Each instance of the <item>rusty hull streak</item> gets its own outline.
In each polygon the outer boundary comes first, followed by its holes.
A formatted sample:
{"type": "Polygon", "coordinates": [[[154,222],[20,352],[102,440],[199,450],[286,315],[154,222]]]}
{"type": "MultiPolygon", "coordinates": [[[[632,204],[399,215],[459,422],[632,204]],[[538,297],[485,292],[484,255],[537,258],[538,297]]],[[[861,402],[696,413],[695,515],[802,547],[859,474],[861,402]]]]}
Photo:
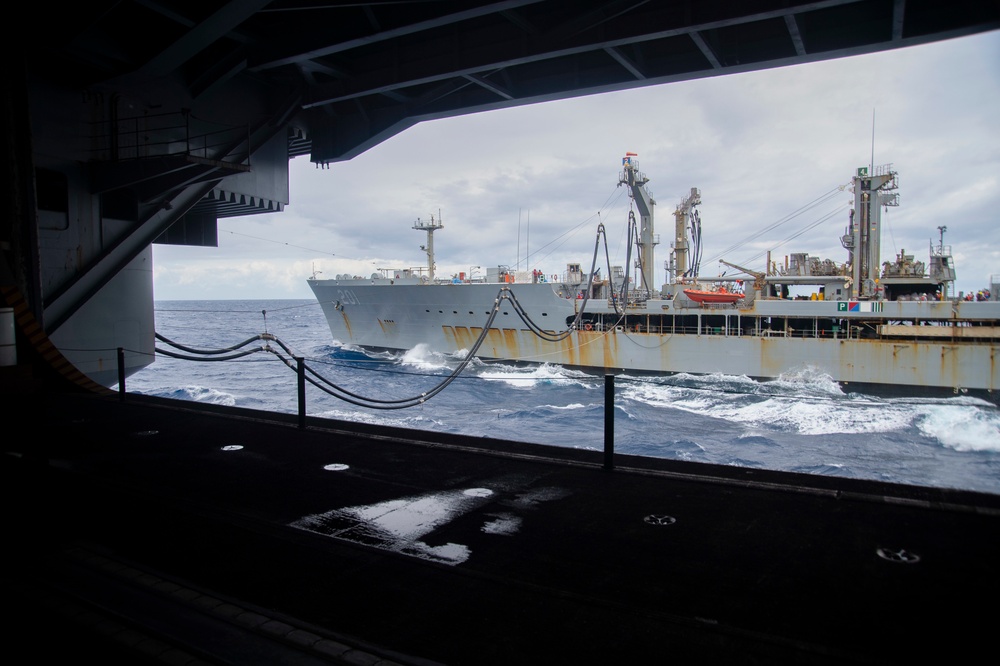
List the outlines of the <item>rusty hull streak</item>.
{"type": "MultiPolygon", "coordinates": [[[[445,338],[449,340],[454,351],[471,348],[482,333],[482,327],[468,327],[460,326],[442,325],[442,332],[445,338]]],[[[495,331],[491,329],[486,341],[484,341],[484,346],[490,343],[490,338],[495,331]]],[[[480,355],[486,355],[484,348],[480,347],[480,355]]],[[[496,347],[494,344],[493,353],[495,358],[499,358],[496,355],[496,347]]]]}
{"type": "Polygon", "coordinates": [[[503,339],[503,343],[510,354],[510,358],[521,359],[520,349],[517,338],[518,331],[514,329],[501,329],[501,334],[503,339]]]}
{"type": "Polygon", "coordinates": [[[377,321],[383,333],[388,340],[391,337],[395,334],[395,322],[387,322],[384,320],[379,318],[377,321]]]}
{"type": "Polygon", "coordinates": [[[353,334],[351,328],[350,320],[347,314],[345,309],[341,309],[340,313],[343,319],[345,328],[348,334],[349,338],[353,338],[353,334]]]}
{"type": "MultiPolygon", "coordinates": [[[[490,329],[478,355],[491,358],[540,363],[552,363],[573,367],[586,367],[605,368],[624,367],[619,356],[619,342],[614,331],[606,332],[576,331],[570,336],[558,342],[544,341],[527,329],[490,329]]],[[[482,333],[482,328],[444,325],[442,329],[445,338],[455,350],[471,348],[482,333]]]]}

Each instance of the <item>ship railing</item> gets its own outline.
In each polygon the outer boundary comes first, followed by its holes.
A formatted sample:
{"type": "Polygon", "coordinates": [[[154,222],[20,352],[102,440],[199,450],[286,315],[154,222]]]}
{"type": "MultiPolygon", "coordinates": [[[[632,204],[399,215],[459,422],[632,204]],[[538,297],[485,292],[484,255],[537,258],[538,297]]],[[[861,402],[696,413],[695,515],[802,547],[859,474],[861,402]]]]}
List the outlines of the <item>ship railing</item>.
{"type": "Polygon", "coordinates": [[[95,161],[125,161],[149,158],[177,156],[190,156],[205,159],[223,160],[234,165],[249,166],[249,129],[244,126],[229,125],[203,120],[186,111],[155,114],[144,114],[129,116],[117,116],[91,124],[90,133],[91,147],[90,158],[95,161]]]}
{"type": "MultiPolygon", "coordinates": [[[[899,335],[884,334],[877,322],[857,323],[831,323],[823,317],[813,321],[812,325],[803,327],[772,327],[751,317],[728,316],[724,322],[720,320],[703,321],[698,325],[684,325],[680,322],[691,315],[669,316],[638,316],[633,313],[620,313],[616,315],[608,313],[605,318],[586,321],[580,326],[590,326],[585,329],[600,332],[618,332],[663,335],[759,338],[775,338],[813,340],[876,340],[899,339],[899,335]]],[[[995,339],[992,322],[986,322],[988,330],[984,329],[984,338],[995,339]]],[[[913,338],[941,339],[941,335],[921,336],[921,330],[914,328],[913,338]]],[[[943,321],[938,325],[951,328],[953,324],[943,321]]],[[[967,333],[961,338],[971,339],[967,333]]]]}
{"type": "MultiPolygon", "coordinates": [[[[627,293],[624,305],[627,308],[645,307],[649,297],[646,291],[634,290],[627,293]]],[[[622,299],[616,294],[608,297],[608,306],[614,308],[622,305],[622,299]]]]}

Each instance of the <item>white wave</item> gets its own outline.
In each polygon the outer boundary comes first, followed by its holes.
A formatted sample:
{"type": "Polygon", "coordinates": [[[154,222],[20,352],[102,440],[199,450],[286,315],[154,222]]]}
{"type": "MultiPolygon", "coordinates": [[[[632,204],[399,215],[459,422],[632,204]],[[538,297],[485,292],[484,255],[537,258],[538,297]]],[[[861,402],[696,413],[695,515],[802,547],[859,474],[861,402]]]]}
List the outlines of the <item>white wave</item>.
{"type": "Polygon", "coordinates": [[[709,411],[711,416],[764,429],[791,431],[807,435],[852,434],[902,431],[910,425],[914,417],[914,410],[896,406],[867,403],[863,405],[854,405],[841,401],[806,401],[777,398],[771,398],[755,404],[746,404],[739,406],[717,405],[709,411]]]}
{"type": "Polygon", "coordinates": [[[225,406],[235,406],[238,402],[233,394],[215,389],[197,386],[188,386],[180,390],[186,400],[225,406]]]}
{"type": "Polygon", "coordinates": [[[432,351],[428,345],[421,343],[404,353],[400,359],[401,365],[413,367],[423,370],[440,370],[449,368],[446,355],[432,351]]]}
{"type": "Polygon", "coordinates": [[[845,396],[840,386],[830,375],[811,367],[807,367],[781,374],[778,378],[764,381],[753,379],[745,375],[734,375],[718,373],[702,374],[677,373],[668,377],[636,377],[626,376],[629,380],[665,386],[696,388],[712,391],[722,391],[735,394],[780,395],[797,396],[845,396]]]}
{"type": "MultiPolygon", "coordinates": [[[[335,340],[330,346],[336,350],[348,353],[357,354],[374,360],[383,361],[393,361],[398,358],[398,354],[390,351],[382,351],[380,352],[368,349],[349,343],[341,343],[335,340]]],[[[323,344],[320,348],[328,346],[323,344]]]]}
{"type": "Polygon", "coordinates": [[[922,405],[935,404],[951,406],[965,406],[992,409],[997,408],[994,404],[986,400],[972,396],[964,395],[949,397],[926,397],[924,396],[912,398],[894,398],[890,401],[903,404],[917,404],[922,405]]]}
{"type": "Polygon", "coordinates": [[[808,435],[849,434],[899,431],[910,425],[915,415],[912,407],[875,402],[829,399],[804,400],[793,396],[756,397],[752,394],[739,394],[651,384],[634,384],[622,394],[629,398],[656,407],[670,408],[740,424],[768,431],[790,431],[808,435]]]}
{"type": "Polygon", "coordinates": [[[785,389],[805,389],[811,393],[835,395],[845,395],[838,382],[834,380],[832,376],[813,367],[806,367],[791,372],[783,373],[776,379],[765,383],[770,387],[779,387],[785,389]]]}
{"type": "Polygon", "coordinates": [[[648,375],[631,375],[624,373],[617,376],[628,382],[678,388],[702,388],[715,391],[727,388],[731,389],[735,388],[742,393],[752,392],[760,383],[744,375],[728,375],[719,373],[705,374],[695,374],[680,372],[668,376],[648,375]],[[751,390],[739,390],[740,387],[746,387],[751,390]]]}
{"type": "Polygon", "coordinates": [[[489,364],[482,367],[477,374],[479,378],[491,381],[501,381],[517,387],[531,387],[540,383],[577,384],[588,376],[583,373],[569,371],[558,365],[544,364],[536,366],[522,367],[489,364]]]}
{"type": "Polygon", "coordinates": [[[633,400],[655,407],[672,407],[686,411],[700,413],[718,403],[720,394],[686,388],[678,386],[639,382],[641,383],[626,385],[621,392],[622,397],[628,400],[633,400]]]}
{"type": "Polygon", "coordinates": [[[401,418],[392,418],[385,415],[388,413],[398,413],[402,411],[409,413],[409,410],[378,410],[376,413],[360,411],[353,411],[337,409],[323,411],[312,415],[322,418],[393,427],[419,429],[431,429],[444,426],[443,422],[420,415],[401,418]]]}
{"type": "Polygon", "coordinates": [[[747,392],[753,392],[761,383],[745,375],[733,375],[718,373],[714,373],[702,375],[697,375],[685,373],[680,373],[673,376],[676,380],[683,380],[688,383],[700,386],[704,385],[711,388],[728,387],[745,387],[747,392]]]}
{"type": "Polygon", "coordinates": [[[988,411],[974,406],[962,405],[928,405],[924,407],[924,414],[917,422],[917,426],[923,434],[936,439],[943,445],[961,452],[976,451],[985,451],[1000,452],[1000,413],[996,410],[988,411]]]}
{"type": "Polygon", "coordinates": [[[808,435],[863,435],[867,433],[905,432],[914,426],[923,434],[956,451],[1000,451],[1000,412],[989,402],[969,396],[932,399],[895,398],[887,399],[863,395],[844,395],[836,382],[821,373],[805,372],[764,383],[732,376],[673,376],[684,385],[665,384],[648,381],[630,382],[622,392],[622,397],[657,408],[675,409],[753,428],[755,433],[780,431],[808,435]],[[779,388],[777,393],[770,389],[765,393],[744,390],[754,384],[779,388]],[[806,396],[796,388],[807,388],[806,396]],[[719,390],[720,385],[729,388],[724,392],[719,390]],[[692,388],[692,378],[699,383],[692,388]]]}

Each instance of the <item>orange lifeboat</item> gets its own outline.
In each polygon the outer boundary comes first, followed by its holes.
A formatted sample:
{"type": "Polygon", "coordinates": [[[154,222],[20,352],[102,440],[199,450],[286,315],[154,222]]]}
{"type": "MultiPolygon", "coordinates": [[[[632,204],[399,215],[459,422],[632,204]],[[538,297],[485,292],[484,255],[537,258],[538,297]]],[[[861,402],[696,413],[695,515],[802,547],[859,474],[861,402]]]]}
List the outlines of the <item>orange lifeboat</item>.
{"type": "Polygon", "coordinates": [[[684,293],[692,300],[699,303],[726,304],[732,304],[744,297],[742,293],[731,292],[722,287],[722,289],[711,291],[692,289],[683,289],[684,293]]]}

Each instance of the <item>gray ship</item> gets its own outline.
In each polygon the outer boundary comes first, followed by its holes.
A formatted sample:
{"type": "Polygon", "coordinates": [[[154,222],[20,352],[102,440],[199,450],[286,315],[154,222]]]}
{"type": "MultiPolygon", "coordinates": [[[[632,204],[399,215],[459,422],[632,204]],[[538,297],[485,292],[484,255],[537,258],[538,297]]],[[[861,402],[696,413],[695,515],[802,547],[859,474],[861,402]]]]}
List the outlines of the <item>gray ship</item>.
{"type": "Polygon", "coordinates": [[[996,284],[971,299],[952,294],[956,268],[941,226],[939,244],[930,243],[929,267],[902,251],[893,262],[880,263],[881,210],[898,204],[898,176],[890,165],[858,168],[852,180],[854,204],[842,243],[849,256],[844,264],[793,253],[780,267],[768,259],[766,270],[757,272],[725,261],[746,279],[704,279],[697,277],[700,193],[696,187],[675,209],[675,240],[666,266],[668,282],[654,290],[654,205],[633,153],[624,157],[618,185],[628,187],[633,206],[629,218],[629,264],[611,267],[602,277],[598,262],[604,230],[599,224],[591,267],[570,263],[561,275],[493,267],[483,279],[465,275],[436,279],[432,234],[443,227],[440,217],[417,221],[412,228],[426,233],[427,268],[382,269],[366,278],[339,274],[336,278],[307,280],[324,312],[335,341],[371,350],[408,350],[422,345],[433,352],[471,354],[483,360],[536,364],[546,363],[604,373],[713,374],[744,376],[759,380],[827,375],[846,391],[888,394],[972,395],[997,404],[1000,378],[996,356],[1000,334],[1000,306],[996,284]],[[806,288],[810,296],[789,296],[806,288]]]}

